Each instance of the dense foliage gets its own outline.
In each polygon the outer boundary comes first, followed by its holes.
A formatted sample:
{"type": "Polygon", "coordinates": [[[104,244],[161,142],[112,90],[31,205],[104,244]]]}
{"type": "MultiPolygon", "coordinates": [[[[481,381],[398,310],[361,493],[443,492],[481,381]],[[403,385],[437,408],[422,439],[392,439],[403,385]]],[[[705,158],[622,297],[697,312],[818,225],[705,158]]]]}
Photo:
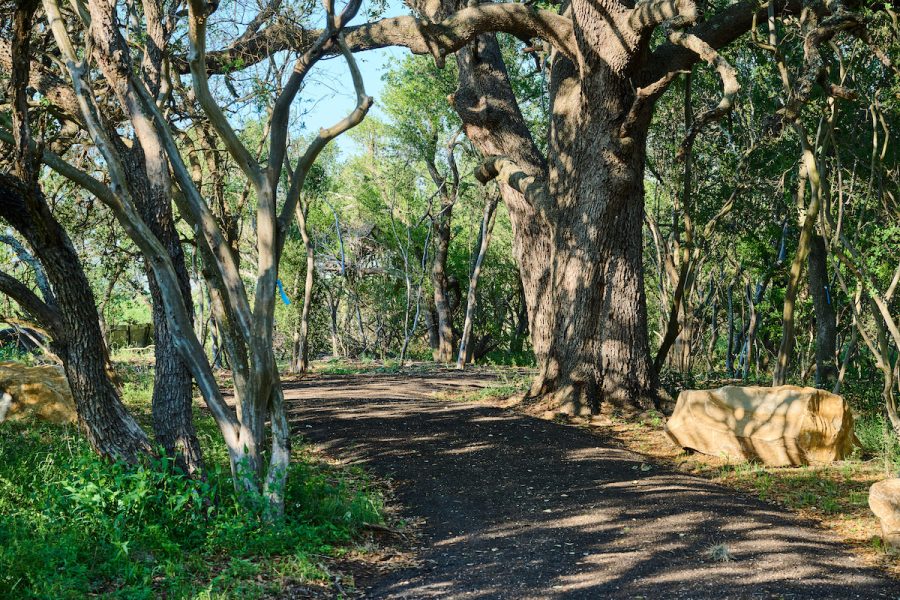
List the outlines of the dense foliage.
{"type": "MultiPolygon", "coordinates": [[[[264,522],[262,505],[247,510],[247,498],[237,496],[230,481],[226,455],[209,416],[197,413],[209,467],[203,480],[189,479],[175,469],[168,458],[152,459],[137,467],[101,460],[75,429],[29,423],[7,423],[0,430],[0,588],[8,597],[79,598],[97,594],[115,598],[200,597],[256,597],[279,590],[290,581],[329,580],[320,566],[321,557],[342,552],[363,524],[381,521],[381,498],[358,473],[337,472],[317,462],[302,450],[297,453],[288,478],[286,518],[273,529],[264,522]]],[[[128,403],[139,412],[148,410],[148,381],[128,383],[128,403]]]]}

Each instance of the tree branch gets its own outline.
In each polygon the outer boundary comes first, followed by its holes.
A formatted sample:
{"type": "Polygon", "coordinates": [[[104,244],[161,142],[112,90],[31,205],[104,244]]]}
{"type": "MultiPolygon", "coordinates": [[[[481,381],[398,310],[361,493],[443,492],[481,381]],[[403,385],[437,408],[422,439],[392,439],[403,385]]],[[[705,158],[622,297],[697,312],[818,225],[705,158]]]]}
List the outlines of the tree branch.
{"type": "Polygon", "coordinates": [[[31,290],[13,277],[4,272],[0,272],[0,292],[13,299],[28,313],[57,339],[62,329],[60,315],[56,310],[42,300],[31,290]]]}
{"type": "Polygon", "coordinates": [[[189,0],[189,34],[190,44],[188,60],[195,96],[226,147],[248,179],[258,191],[262,188],[264,181],[259,165],[242,143],[210,91],[206,63],[206,27],[208,19],[207,4],[204,0],[189,0]]]}
{"type": "Polygon", "coordinates": [[[474,172],[476,179],[484,185],[494,179],[498,179],[520,193],[534,206],[539,210],[549,210],[552,204],[550,194],[545,182],[537,177],[530,176],[511,160],[503,156],[499,157],[491,157],[484,161],[474,172]]]}
{"type": "Polygon", "coordinates": [[[695,23],[699,15],[696,4],[691,0],[644,0],[636,5],[629,17],[629,24],[635,31],[642,32],[652,30],[666,21],[674,28],[681,28],[695,23]]]}
{"type": "Polygon", "coordinates": [[[717,52],[708,44],[698,37],[692,34],[674,30],[668,37],[671,42],[689,49],[716,69],[723,83],[723,96],[717,106],[706,111],[695,118],[684,139],[677,153],[676,158],[683,159],[693,142],[696,136],[708,123],[720,119],[732,109],[734,98],[740,89],[735,69],[717,52]]]}
{"type": "Polygon", "coordinates": [[[269,185],[274,190],[282,170],[286,149],[287,131],[291,105],[309,71],[322,55],[325,49],[357,13],[361,0],[351,0],[337,18],[330,11],[326,15],[328,25],[312,46],[296,61],[293,71],[275,102],[271,118],[268,171],[269,185]]]}
{"type": "MultiPolygon", "coordinates": [[[[717,13],[706,21],[695,26],[685,32],[694,35],[714,49],[722,48],[749,31],[754,22],[754,15],[764,21],[766,17],[766,8],[760,5],[759,0],[743,0],[717,13]]],[[[671,42],[660,46],[649,55],[645,62],[645,67],[637,78],[640,86],[646,86],[665,77],[670,73],[689,69],[700,58],[695,52],[683,46],[671,42]]],[[[793,13],[799,11],[802,4],[801,0],[779,0],[775,3],[776,13],[793,13]]]]}
{"type": "Polygon", "coordinates": [[[30,266],[34,272],[36,283],[46,301],[51,303],[55,300],[53,293],[42,265],[16,238],[10,235],[0,235],[0,243],[4,243],[12,248],[20,260],[30,266]]]}
{"type": "Polygon", "coordinates": [[[338,35],[337,42],[349,67],[357,97],[357,105],[349,115],[331,127],[321,129],[316,137],[309,145],[295,168],[291,178],[291,184],[279,217],[279,254],[284,242],[284,234],[292,217],[309,170],[320,153],[331,140],[362,122],[374,100],[366,94],[363,80],[352,52],[343,37],[338,35]]]}
{"type": "MultiPolygon", "coordinates": [[[[432,54],[440,65],[445,56],[461,48],[478,35],[487,32],[506,32],[523,39],[540,38],[550,43],[566,56],[576,62],[578,53],[571,20],[552,11],[539,9],[520,3],[505,2],[472,6],[460,10],[440,22],[435,23],[409,16],[393,17],[346,29],[346,43],[352,52],[356,52],[394,46],[406,47],[415,54],[432,54]]],[[[322,34],[322,30],[309,30],[285,21],[279,21],[254,35],[240,40],[224,50],[209,53],[206,59],[207,72],[220,73],[254,64],[278,52],[288,50],[301,50],[308,47],[322,34]]],[[[176,58],[172,61],[177,70],[183,73],[190,72],[190,62],[176,58]]],[[[331,53],[340,52],[336,45],[330,45],[327,51],[331,53]]]]}

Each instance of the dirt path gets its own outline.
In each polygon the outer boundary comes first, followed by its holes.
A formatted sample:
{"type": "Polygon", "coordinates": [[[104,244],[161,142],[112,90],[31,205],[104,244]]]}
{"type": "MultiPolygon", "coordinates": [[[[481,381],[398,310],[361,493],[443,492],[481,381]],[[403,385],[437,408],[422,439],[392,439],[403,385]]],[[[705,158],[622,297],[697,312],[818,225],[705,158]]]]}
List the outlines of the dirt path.
{"type": "Polygon", "coordinates": [[[490,381],[486,375],[466,375],[450,372],[416,376],[366,375],[315,378],[287,386],[292,416],[299,431],[334,457],[355,463],[394,480],[407,516],[424,518],[423,568],[399,571],[373,583],[366,593],[367,598],[516,598],[643,598],[649,600],[672,598],[770,598],[799,599],[900,598],[900,583],[860,565],[845,547],[810,524],[768,505],[705,481],[652,466],[630,451],[599,447],[600,440],[587,432],[483,405],[429,399],[430,392],[486,386],[490,381]],[[724,544],[731,561],[713,561],[709,549],[724,544]]]}

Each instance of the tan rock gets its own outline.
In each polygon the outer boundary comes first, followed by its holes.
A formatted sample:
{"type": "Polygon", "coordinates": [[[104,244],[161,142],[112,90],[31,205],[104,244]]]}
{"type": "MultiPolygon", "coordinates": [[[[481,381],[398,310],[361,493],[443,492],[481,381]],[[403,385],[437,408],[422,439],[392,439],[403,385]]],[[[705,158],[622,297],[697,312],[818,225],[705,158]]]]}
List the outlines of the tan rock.
{"type": "Polygon", "coordinates": [[[0,422],[7,420],[21,420],[33,418],[57,424],[72,423],[77,420],[74,402],[62,368],[54,366],[29,366],[14,362],[1,362],[0,367],[0,422]]]}
{"type": "Polygon", "coordinates": [[[817,389],[794,386],[756,387],[727,386],[714,390],[685,390],[679,395],[675,409],[665,426],[665,431],[678,445],[706,454],[720,456],[739,461],[757,459],[770,466],[804,465],[810,463],[825,463],[843,459],[850,454],[855,442],[852,415],[848,404],[842,397],[817,389]]]}
{"type": "Polygon", "coordinates": [[[882,538],[887,545],[900,549],[900,477],[877,482],[871,486],[869,493],[869,506],[872,511],[880,520],[882,531],[882,538]]]}

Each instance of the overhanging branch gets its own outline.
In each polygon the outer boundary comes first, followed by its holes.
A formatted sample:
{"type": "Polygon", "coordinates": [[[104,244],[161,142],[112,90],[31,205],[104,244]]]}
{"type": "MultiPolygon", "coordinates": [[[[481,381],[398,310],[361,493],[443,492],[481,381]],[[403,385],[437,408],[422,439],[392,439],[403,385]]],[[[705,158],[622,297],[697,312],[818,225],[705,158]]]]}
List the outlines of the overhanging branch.
{"type": "MultiPolygon", "coordinates": [[[[457,51],[481,33],[492,32],[510,33],[522,39],[542,38],[575,62],[578,53],[571,20],[552,11],[540,9],[520,3],[505,2],[472,6],[459,10],[440,22],[433,22],[408,16],[393,17],[345,29],[346,43],[352,52],[371,50],[392,46],[406,47],[415,54],[431,54],[441,63],[443,57],[457,51]]],[[[276,53],[290,50],[303,52],[322,34],[321,30],[306,29],[289,22],[280,20],[255,34],[239,40],[226,49],[206,54],[206,69],[208,73],[223,73],[255,64],[276,53]]],[[[184,58],[174,57],[173,66],[181,73],[190,73],[190,65],[184,58]]],[[[330,44],[326,51],[331,55],[341,52],[336,44],[330,44]]]]}

